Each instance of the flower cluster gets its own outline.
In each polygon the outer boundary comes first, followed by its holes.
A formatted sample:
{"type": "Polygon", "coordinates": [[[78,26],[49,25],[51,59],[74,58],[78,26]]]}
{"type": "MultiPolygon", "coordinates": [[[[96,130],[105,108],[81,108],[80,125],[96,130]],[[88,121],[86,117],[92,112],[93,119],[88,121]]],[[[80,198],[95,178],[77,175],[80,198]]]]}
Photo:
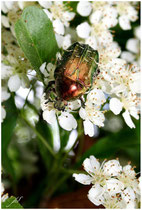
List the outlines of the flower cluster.
{"type": "Polygon", "coordinates": [[[39,3],[44,9],[44,11],[52,22],[55,33],[56,38],[59,48],[61,48],[61,46],[64,50],[68,48],[71,44],[71,38],[70,34],[65,34],[65,30],[66,26],[68,29],[69,25],[69,21],[70,21],[75,17],[75,13],[70,11],[73,9],[66,4],[61,1],[56,1],[52,2],[46,1],[39,1],[39,3]]]}
{"type": "Polygon", "coordinates": [[[89,190],[88,195],[88,199],[97,206],[102,205],[106,208],[108,209],[113,208],[111,209],[139,208],[140,196],[140,179],[141,178],[137,179],[136,174],[133,167],[128,163],[129,164],[123,167],[121,166],[118,160],[114,160],[104,161],[101,165],[99,162],[94,156],[90,156],[90,158],[85,159],[83,163],[83,168],[87,171],[88,175],[86,174],[72,174],[75,179],[75,180],[82,184],[87,185],[88,185],[92,184],[92,188],[89,190]]]}

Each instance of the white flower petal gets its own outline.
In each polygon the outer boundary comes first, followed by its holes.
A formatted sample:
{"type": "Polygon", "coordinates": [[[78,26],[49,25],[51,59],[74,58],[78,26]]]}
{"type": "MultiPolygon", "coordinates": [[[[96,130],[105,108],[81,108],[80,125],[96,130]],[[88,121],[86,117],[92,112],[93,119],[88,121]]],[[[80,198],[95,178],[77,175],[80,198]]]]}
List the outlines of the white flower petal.
{"type": "Polygon", "coordinates": [[[119,99],[115,98],[111,98],[110,101],[109,106],[111,111],[116,115],[118,115],[122,110],[123,105],[120,101],[119,99]]]}
{"type": "Polygon", "coordinates": [[[75,129],[77,128],[77,124],[76,120],[73,116],[73,115],[67,112],[62,112],[62,113],[58,118],[60,126],[64,129],[68,131],[72,131],[70,130],[75,129]]]}
{"type": "Polygon", "coordinates": [[[49,9],[51,7],[52,3],[51,1],[38,1],[40,5],[46,9],[49,9]]]}
{"type": "Polygon", "coordinates": [[[10,97],[10,93],[4,88],[2,86],[1,97],[1,102],[5,101],[10,97]]]}
{"type": "Polygon", "coordinates": [[[127,109],[122,115],[127,125],[131,128],[135,128],[135,126],[132,120],[128,111],[127,109]]]}
{"type": "Polygon", "coordinates": [[[6,111],[3,107],[2,105],[1,108],[1,121],[2,123],[5,118],[6,116],[6,111]]]}
{"type": "Polygon", "coordinates": [[[46,63],[47,62],[44,62],[40,67],[41,74],[42,72],[43,74],[45,69],[46,63]]]}
{"type": "Polygon", "coordinates": [[[53,27],[56,33],[60,35],[64,35],[64,25],[60,20],[59,18],[53,21],[53,27]]]}
{"type": "Polygon", "coordinates": [[[87,44],[95,50],[97,50],[98,46],[97,45],[97,41],[95,37],[94,36],[90,36],[86,39],[85,44],[87,44]]]}
{"type": "Polygon", "coordinates": [[[141,27],[139,26],[135,28],[134,33],[136,37],[140,40],[141,40],[141,27]]]}
{"type": "Polygon", "coordinates": [[[88,175],[82,174],[73,174],[73,176],[77,182],[78,182],[85,185],[90,185],[93,180],[93,178],[88,175]]]}
{"type": "Polygon", "coordinates": [[[68,108],[71,110],[75,110],[81,107],[81,103],[80,100],[76,99],[78,100],[70,101],[68,104],[68,108]]]}
{"type": "Polygon", "coordinates": [[[74,12],[70,12],[66,11],[63,13],[63,16],[66,21],[70,21],[75,17],[75,13],[74,12]]]}
{"type": "Polygon", "coordinates": [[[8,87],[11,92],[15,92],[20,88],[21,82],[21,81],[18,75],[13,75],[15,76],[11,76],[8,81],[8,87]]]}
{"type": "Polygon", "coordinates": [[[130,30],[131,28],[130,22],[127,16],[125,15],[123,15],[119,17],[119,21],[120,27],[124,30],[130,30]]]}
{"type": "Polygon", "coordinates": [[[94,175],[97,170],[99,170],[100,166],[100,164],[98,160],[93,156],[89,156],[91,157],[85,159],[83,163],[84,168],[90,175],[94,175]]]}
{"type": "Polygon", "coordinates": [[[95,89],[91,90],[87,96],[88,103],[89,102],[93,104],[100,105],[106,102],[106,99],[104,94],[102,90],[101,89],[93,88],[95,89]]]}
{"type": "Polygon", "coordinates": [[[139,53],[140,46],[138,45],[140,44],[138,39],[132,38],[128,40],[126,44],[127,51],[128,50],[132,52],[137,54],[138,53],[139,53]]]}
{"type": "Polygon", "coordinates": [[[52,21],[53,17],[52,13],[50,13],[47,9],[43,9],[43,10],[51,21],[52,21]]]}
{"type": "Polygon", "coordinates": [[[112,176],[116,176],[122,171],[122,167],[119,162],[118,160],[109,160],[111,161],[107,161],[104,165],[103,167],[104,173],[104,174],[112,176]]]}
{"type": "Polygon", "coordinates": [[[84,17],[89,16],[90,12],[91,14],[92,7],[91,3],[88,1],[80,1],[77,6],[77,11],[80,15],[84,17]]]}
{"type": "Polygon", "coordinates": [[[71,149],[75,142],[78,136],[78,134],[77,130],[72,130],[69,136],[69,137],[66,147],[65,146],[64,150],[68,150],[71,149]]]}
{"type": "Polygon", "coordinates": [[[55,34],[55,37],[59,48],[60,48],[64,45],[63,44],[64,37],[58,34],[55,34]]]}
{"type": "Polygon", "coordinates": [[[126,175],[130,177],[130,176],[134,178],[135,178],[136,174],[134,170],[131,165],[127,165],[123,167],[123,171],[126,175]]]}
{"type": "Polygon", "coordinates": [[[6,28],[9,28],[10,27],[9,20],[7,16],[2,15],[1,18],[2,25],[6,28]]]}
{"type": "Polygon", "coordinates": [[[98,10],[94,12],[93,12],[90,17],[90,22],[93,24],[98,24],[102,16],[102,11],[98,10]]]}
{"type": "Polygon", "coordinates": [[[88,136],[93,137],[95,133],[95,131],[93,123],[90,122],[90,120],[85,120],[84,122],[83,120],[84,130],[84,134],[86,135],[90,135],[88,136]]]}
{"type": "Polygon", "coordinates": [[[71,36],[72,35],[68,34],[64,37],[63,41],[62,46],[64,50],[65,50],[70,47],[71,43],[71,36]]]}
{"type": "Polygon", "coordinates": [[[80,117],[84,120],[86,120],[87,115],[86,117],[86,112],[84,108],[81,107],[79,111],[79,113],[80,117]]]}
{"type": "Polygon", "coordinates": [[[127,187],[121,194],[122,195],[122,199],[126,201],[124,202],[129,202],[134,201],[135,197],[135,194],[132,188],[131,187],[127,187]]]}
{"type": "Polygon", "coordinates": [[[114,194],[122,192],[122,191],[124,188],[124,184],[120,181],[114,178],[110,178],[112,179],[106,180],[106,190],[107,190],[109,194],[114,195],[114,194]]]}
{"type": "Polygon", "coordinates": [[[56,119],[55,110],[50,110],[52,111],[46,110],[43,112],[43,119],[47,121],[47,123],[52,124],[50,125],[55,124],[56,119]]]}
{"type": "Polygon", "coordinates": [[[90,25],[86,22],[82,23],[81,24],[77,26],[76,31],[77,29],[77,33],[80,38],[88,38],[90,33],[91,29],[90,25]]]}
{"type": "Polygon", "coordinates": [[[121,58],[127,61],[128,62],[133,62],[134,61],[136,56],[132,54],[132,53],[127,51],[123,51],[121,54],[121,58]]]}
{"type": "Polygon", "coordinates": [[[88,194],[88,198],[91,202],[97,206],[101,205],[104,201],[104,199],[103,195],[104,191],[103,187],[102,187],[98,184],[94,185],[89,191],[88,194]]]}

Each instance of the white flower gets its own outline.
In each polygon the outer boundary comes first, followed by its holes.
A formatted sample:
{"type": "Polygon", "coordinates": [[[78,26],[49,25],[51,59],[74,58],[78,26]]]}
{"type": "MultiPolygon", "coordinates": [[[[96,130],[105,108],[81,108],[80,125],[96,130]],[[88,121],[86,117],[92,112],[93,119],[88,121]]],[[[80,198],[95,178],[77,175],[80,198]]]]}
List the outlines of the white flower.
{"type": "Polygon", "coordinates": [[[105,163],[103,162],[101,166],[97,159],[93,156],[90,156],[90,158],[85,159],[83,163],[84,168],[87,172],[90,175],[82,174],[73,174],[73,176],[77,182],[78,182],[85,185],[93,184],[92,188],[89,190],[88,195],[88,199],[97,206],[102,205],[107,209],[119,209],[134,208],[138,207],[138,203],[140,202],[140,196],[139,181],[136,177],[136,174],[130,164],[123,167],[123,169],[118,160],[112,160],[108,161],[105,163]]]}
{"type": "Polygon", "coordinates": [[[100,184],[101,186],[105,186],[105,190],[110,188],[107,188],[107,186],[110,186],[110,183],[112,181],[114,186],[116,185],[116,189],[121,188],[123,188],[123,184],[118,181],[117,183],[116,180],[110,179],[112,175],[113,176],[118,176],[121,171],[122,171],[122,167],[120,165],[119,161],[115,160],[113,160],[109,161],[104,164],[104,161],[101,166],[99,162],[94,156],[90,156],[90,158],[86,158],[83,163],[83,166],[85,170],[86,170],[89,175],[89,176],[84,174],[73,174],[73,177],[75,177],[76,181],[81,182],[79,183],[85,184],[87,185],[93,183],[91,184],[97,185],[95,184],[100,184]],[[106,181],[111,180],[110,182],[108,182],[106,181]],[[90,176],[90,178],[88,177],[90,176]],[[115,182],[116,184],[114,184],[115,182]]]}
{"type": "Polygon", "coordinates": [[[87,100],[91,103],[93,104],[100,105],[106,102],[106,99],[104,94],[102,90],[95,88],[92,90],[91,90],[87,96],[87,100]]]}
{"type": "Polygon", "coordinates": [[[86,22],[82,23],[81,24],[77,26],[76,31],[77,29],[77,33],[80,38],[88,38],[90,33],[91,29],[90,25],[86,22]]]}
{"type": "Polygon", "coordinates": [[[63,111],[61,112],[57,110],[54,106],[54,102],[48,102],[48,99],[45,98],[46,94],[44,93],[41,99],[41,107],[43,111],[43,119],[48,123],[52,125],[54,125],[54,124],[56,120],[56,115],[58,118],[58,119],[60,126],[64,129],[68,131],[72,131],[70,130],[78,128],[77,127],[77,123],[75,119],[72,114],[68,113],[70,112],[67,112],[72,110],[68,109],[68,111],[64,111],[63,113],[63,111]]]}
{"type": "Polygon", "coordinates": [[[131,5],[131,2],[127,2],[121,1],[123,2],[118,1],[120,2],[116,2],[116,7],[117,11],[120,16],[119,19],[119,23],[121,27],[123,30],[127,30],[131,29],[130,21],[134,22],[135,21],[136,21],[138,17],[138,13],[136,9],[131,5]]]}
{"type": "Polygon", "coordinates": [[[11,76],[8,81],[8,87],[11,92],[15,92],[20,88],[21,82],[21,81],[18,75],[17,74],[12,76],[11,76]]]}
{"type": "Polygon", "coordinates": [[[77,6],[77,11],[80,15],[84,17],[89,16],[90,12],[91,14],[92,7],[91,3],[88,1],[80,1],[77,6]]]}
{"type": "Polygon", "coordinates": [[[53,22],[53,26],[56,33],[59,34],[63,35],[64,33],[64,26],[67,27],[69,26],[69,21],[70,21],[75,17],[75,13],[74,12],[70,12],[68,8],[64,3],[60,1],[50,2],[39,1],[39,3],[41,6],[45,8],[44,11],[52,22],[53,22]]]}

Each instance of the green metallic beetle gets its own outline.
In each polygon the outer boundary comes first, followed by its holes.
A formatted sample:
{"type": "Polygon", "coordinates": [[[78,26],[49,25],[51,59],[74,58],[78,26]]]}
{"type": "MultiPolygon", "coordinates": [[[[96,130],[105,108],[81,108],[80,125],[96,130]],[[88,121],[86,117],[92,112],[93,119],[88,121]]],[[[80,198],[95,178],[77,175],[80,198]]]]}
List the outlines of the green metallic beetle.
{"type": "Polygon", "coordinates": [[[64,110],[65,106],[66,105],[68,101],[72,101],[78,98],[81,98],[82,95],[86,93],[89,89],[91,89],[93,82],[95,78],[98,74],[99,73],[98,66],[99,58],[98,51],[92,49],[89,45],[83,44],[76,42],[67,49],[64,53],[61,60],[57,62],[57,66],[54,73],[55,81],[56,82],[50,82],[47,87],[45,91],[46,93],[46,98],[50,101],[54,102],[54,106],[59,110],[64,110]]]}

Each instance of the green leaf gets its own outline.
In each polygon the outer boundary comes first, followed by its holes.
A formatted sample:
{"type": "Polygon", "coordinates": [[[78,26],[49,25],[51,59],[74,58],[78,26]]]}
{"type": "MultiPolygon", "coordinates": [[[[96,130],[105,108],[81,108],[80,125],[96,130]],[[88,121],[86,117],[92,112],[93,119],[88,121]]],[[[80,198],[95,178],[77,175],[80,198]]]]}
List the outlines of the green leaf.
{"type": "Polygon", "coordinates": [[[29,60],[34,68],[40,76],[41,78],[41,74],[39,68],[44,62],[51,62],[51,60],[55,59],[58,48],[53,29],[52,23],[46,14],[43,10],[33,6],[28,6],[30,7],[25,8],[20,19],[19,19],[15,25],[15,31],[17,40],[25,55],[29,60]]]}
{"type": "MultiPolygon", "coordinates": [[[[23,208],[17,200],[16,197],[12,196],[11,197],[7,199],[3,202],[2,203],[2,209],[19,209],[23,208]]],[[[19,198],[18,198],[19,200],[21,199],[19,198]]]]}
{"type": "Polygon", "coordinates": [[[14,98],[11,97],[10,99],[3,103],[4,107],[5,107],[6,111],[7,114],[5,119],[3,123],[2,124],[2,165],[3,167],[7,172],[9,174],[14,178],[15,178],[15,173],[11,163],[11,161],[8,155],[8,147],[10,143],[13,133],[14,128],[15,128],[18,115],[18,113],[14,102],[14,98]]]}

